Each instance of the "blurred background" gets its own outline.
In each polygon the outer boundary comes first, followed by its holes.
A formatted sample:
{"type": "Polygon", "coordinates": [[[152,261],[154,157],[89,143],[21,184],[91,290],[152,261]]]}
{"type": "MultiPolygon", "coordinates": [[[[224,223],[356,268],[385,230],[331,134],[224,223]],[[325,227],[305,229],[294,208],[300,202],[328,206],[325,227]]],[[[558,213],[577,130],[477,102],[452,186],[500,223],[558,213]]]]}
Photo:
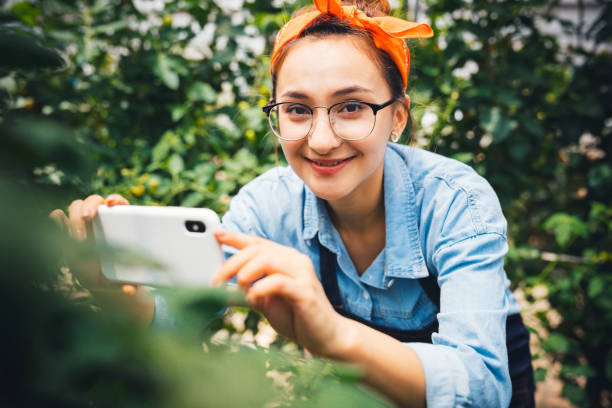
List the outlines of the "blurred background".
{"type": "MultiPolygon", "coordinates": [[[[382,399],[354,385],[359,373],[312,358],[294,345],[275,337],[258,315],[241,306],[214,319],[232,294],[212,291],[176,294],[177,313],[214,324],[151,333],[102,310],[73,277],[58,254],[89,249],[67,241],[43,220],[53,208],[65,208],[72,199],[93,193],[120,193],[136,204],[206,206],[222,214],[239,188],[268,168],[285,162],[261,110],[270,97],[269,58],[274,34],[293,12],[310,1],[215,0],[33,0],[0,2],[0,170],[2,274],[0,301],[6,333],[2,350],[7,357],[0,401],[29,405],[198,406],[292,406],[385,405],[382,399]],[[236,392],[236,381],[240,382],[245,392],[236,392]]],[[[499,196],[508,222],[511,247],[505,266],[531,332],[540,407],[609,407],[612,403],[612,187],[612,2],[601,0],[554,1],[392,0],[393,15],[430,24],[436,33],[434,39],[408,42],[413,60],[409,86],[415,127],[400,140],[465,162],[490,181],[499,196]]]]}

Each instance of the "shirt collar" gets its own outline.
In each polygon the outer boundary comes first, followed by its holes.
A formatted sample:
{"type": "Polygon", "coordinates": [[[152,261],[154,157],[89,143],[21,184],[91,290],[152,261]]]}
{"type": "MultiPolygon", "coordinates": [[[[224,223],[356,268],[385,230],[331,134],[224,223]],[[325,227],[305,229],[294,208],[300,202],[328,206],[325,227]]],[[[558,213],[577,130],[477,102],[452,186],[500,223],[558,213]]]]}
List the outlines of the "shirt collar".
{"type": "MultiPolygon", "coordinates": [[[[408,169],[408,163],[394,148],[388,146],[385,153],[384,172],[384,199],[386,211],[386,246],[384,252],[384,276],[375,276],[379,274],[364,274],[365,283],[379,287],[385,287],[392,278],[421,278],[429,276],[421,248],[418,226],[416,195],[408,169]]],[[[305,186],[303,237],[307,240],[313,239],[318,232],[323,244],[333,251],[338,252],[337,246],[331,237],[327,232],[333,229],[324,204],[309,188],[305,186]]]]}

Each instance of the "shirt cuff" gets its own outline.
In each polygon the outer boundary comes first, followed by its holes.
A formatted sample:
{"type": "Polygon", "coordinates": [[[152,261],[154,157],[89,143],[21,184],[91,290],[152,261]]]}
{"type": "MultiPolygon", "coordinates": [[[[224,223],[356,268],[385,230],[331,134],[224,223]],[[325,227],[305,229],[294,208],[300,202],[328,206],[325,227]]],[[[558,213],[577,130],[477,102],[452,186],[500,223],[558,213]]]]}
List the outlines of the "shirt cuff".
{"type": "Polygon", "coordinates": [[[456,353],[456,350],[440,345],[436,345],[424,343],[405,343],[405,345],[411,348],[418,356],[424,369],[426,384],[426,400],[428,408],[457,407],[471,406],[471,402],[469,384],[469,375],[463,363],[456,353]]]}

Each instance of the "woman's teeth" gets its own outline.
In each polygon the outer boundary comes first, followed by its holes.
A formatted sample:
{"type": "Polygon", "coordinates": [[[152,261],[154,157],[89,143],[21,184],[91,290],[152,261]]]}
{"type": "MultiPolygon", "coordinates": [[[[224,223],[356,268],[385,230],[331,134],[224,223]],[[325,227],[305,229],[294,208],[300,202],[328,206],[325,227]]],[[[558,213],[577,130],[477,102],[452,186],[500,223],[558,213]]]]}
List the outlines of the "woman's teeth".
{"type": "Polygon", "coordinates": [[[326,163],[315,162],[317,165],[325,167],[331,167],[339,164],[343,162],[344,160],[334,162],[326,163]]]}

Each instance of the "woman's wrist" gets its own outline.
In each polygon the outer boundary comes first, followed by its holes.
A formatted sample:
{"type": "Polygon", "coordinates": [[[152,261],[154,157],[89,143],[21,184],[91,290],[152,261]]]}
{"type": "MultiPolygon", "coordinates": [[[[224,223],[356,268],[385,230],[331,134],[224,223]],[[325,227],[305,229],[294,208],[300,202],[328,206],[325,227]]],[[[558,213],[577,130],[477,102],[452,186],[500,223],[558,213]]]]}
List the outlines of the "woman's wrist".
{"type": "Polygon", "coordinates": [[[337,314],[337,318],[334,324],[334,335],[329,343],[329,346],[322,357],[344,362],[351,362],[351,357],[355,355],[355,350],[358,349],[359,339],[359,325],[354,321],[339,314],[337,314]]]}

